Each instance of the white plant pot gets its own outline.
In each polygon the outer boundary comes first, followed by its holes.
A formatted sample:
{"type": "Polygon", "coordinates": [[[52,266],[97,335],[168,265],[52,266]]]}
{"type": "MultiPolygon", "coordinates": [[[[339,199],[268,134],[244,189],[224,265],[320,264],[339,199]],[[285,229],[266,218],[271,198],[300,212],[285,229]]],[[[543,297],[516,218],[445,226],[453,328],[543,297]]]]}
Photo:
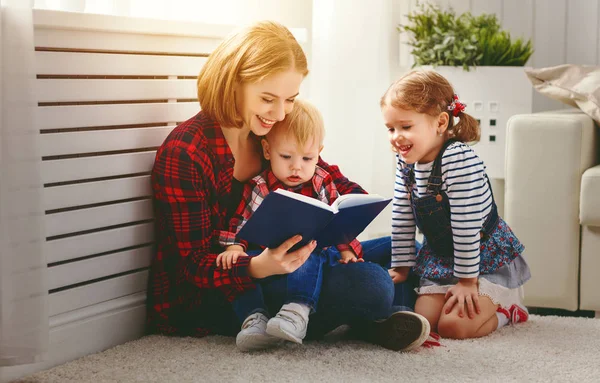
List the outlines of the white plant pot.
{"type": "Polygon", "coordinates": [[[489,178],[504,179],[505,152],[506,146],[506,124],[509,118],[516,114],[532,113],[532,106],[533,88],[524,71],[524,67],[512,67],[482,66],[465,71],[460,67],[440,66],[436,67],[423,67],[435,70],[449,80],[459,97],[460,101],[467,105],[465,112],[480,120],[481,134],[480,142],[474,145],[473,148],[486,165],[489,178]]]}

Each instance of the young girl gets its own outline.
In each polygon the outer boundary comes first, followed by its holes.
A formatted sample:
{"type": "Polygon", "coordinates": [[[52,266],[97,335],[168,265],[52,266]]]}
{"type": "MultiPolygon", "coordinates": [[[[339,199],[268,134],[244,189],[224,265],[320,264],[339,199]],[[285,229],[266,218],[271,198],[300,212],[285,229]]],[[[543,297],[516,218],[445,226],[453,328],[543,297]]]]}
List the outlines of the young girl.
{"type": "Polygon", "coordinates": [[[433,71],[412,71],[393,83],[381,99],[381,107],[393,149],[397,154],[397,167],[393,209],[392,258],[390,273],[395,282],[404,281],[411,266],[420,279],[415,310],[429,320],[432,329],[444,337],[460,339],[484,336],[509,323],[525,322],[529,313],[521,302],[520,288],[530,277],[529,269],[521,254],[524,248],[505,222],[499,217],[484,164],[466,143],[479,140],[480,131],[477,121],[465,112],[465,104],[460,102],[451,85],[444,77],[433,71]],[[416,254],[415,237],[415,226],[419,227],[425,238],[422,248],[416,254]]]}

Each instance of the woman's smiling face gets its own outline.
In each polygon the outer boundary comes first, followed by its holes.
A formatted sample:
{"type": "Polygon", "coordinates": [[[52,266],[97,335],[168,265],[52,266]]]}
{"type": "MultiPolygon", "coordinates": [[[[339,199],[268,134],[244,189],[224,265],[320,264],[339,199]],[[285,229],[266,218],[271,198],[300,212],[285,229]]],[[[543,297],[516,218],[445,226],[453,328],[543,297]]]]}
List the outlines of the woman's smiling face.
{"type": "Polygon", "coordinates": [[[299,88],[305,76],[293,69],[292,69],[266,77],[261,81],[254,83],[245,83],[240,87],[240,91],[236,92],[236,105],[238,110],[244,121],[244,128],[249,128],[256,136],[265,136],[277,121],[282,121],[288,113],[292,110],[295,98],[299,93],[299,88]]]}

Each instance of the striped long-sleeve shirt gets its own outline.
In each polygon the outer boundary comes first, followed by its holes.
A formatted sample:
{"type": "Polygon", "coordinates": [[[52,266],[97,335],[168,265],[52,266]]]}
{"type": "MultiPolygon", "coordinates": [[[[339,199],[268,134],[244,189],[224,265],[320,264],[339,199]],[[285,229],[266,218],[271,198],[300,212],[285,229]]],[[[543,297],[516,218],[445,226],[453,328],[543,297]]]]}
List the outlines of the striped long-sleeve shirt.
{"type": "MultiPolygon", "coordinates": [[[[441,190],[448,195],[450,206],[450,214],[454,248],[454,276],[461,278],[472,278],[479,276],[480,248],[480,232],[487,217],[491,211],[493,201],[492,194],[487,181],[484,164],[469,146],[459,141],[448,146],[442,157],[442,183],[441,190]]],[[[400,171],[407,165],[398,155],[392,217],[392,267],[411,266],[416,265],[415,236],[416,224],[412,210],[407,189],[400,171]]],[[[416,193],[418,198],[422,197],[426,191],[428,179],[432,169],[433,162],[425,164],[416,163],[414,167],[416,193]]]]}

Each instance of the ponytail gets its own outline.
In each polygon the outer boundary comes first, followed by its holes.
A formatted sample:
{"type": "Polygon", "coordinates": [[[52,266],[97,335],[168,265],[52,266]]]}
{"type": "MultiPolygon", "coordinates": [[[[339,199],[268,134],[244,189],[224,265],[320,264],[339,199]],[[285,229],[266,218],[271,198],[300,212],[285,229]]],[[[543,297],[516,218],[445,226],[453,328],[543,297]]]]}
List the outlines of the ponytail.
{"type": "Polygon", "coordinates": [[[462,142],[467,143],[475,143],[479,141],[481,132],[479,124],[477,120],[467,113],[462,112],[458,115],[459,121],[455,126],[453,120],[452,113],[449,113],[451,117],[450,118],[449,125],[448,129],[450,137],[462,142]]]}

